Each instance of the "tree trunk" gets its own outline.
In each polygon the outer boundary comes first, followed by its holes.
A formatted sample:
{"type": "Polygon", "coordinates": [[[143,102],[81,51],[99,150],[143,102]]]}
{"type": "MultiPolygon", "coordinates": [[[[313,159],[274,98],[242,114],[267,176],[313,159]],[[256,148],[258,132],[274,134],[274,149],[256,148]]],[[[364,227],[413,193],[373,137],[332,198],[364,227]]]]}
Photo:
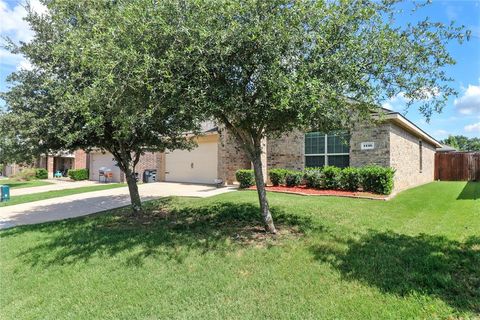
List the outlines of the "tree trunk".
{"type": "Polygon", "coordinates": [[[276,230],[271,213],[269,209],[269,204],[267,198],[264,179],[262,167],[261,152],[257,152],[253,161],[254,172],[257,192],[258,194],[259,200],[262,216],[265,226],[266,232],[276,233],[276,230]]]}
{"type": "Polygon", "coordinates": [[[136,215],[140,213],[142,208],[140,207],[142,206],[137,183],[134,171],[133,171],[129,169],[125,173],[130,196],[131,200],[131,206],[134,214],[136,215]]]}

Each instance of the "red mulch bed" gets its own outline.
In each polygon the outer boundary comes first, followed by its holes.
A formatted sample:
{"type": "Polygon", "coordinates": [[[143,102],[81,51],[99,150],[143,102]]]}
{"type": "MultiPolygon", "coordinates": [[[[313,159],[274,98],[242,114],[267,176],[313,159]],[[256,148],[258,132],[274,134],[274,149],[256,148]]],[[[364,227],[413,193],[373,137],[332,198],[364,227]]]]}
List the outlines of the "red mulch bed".
{"type": "MultiPolygon", "coordinates": [[[[320,190],[306,187],[305,184],[297,187],[277,186],[266,186],[267,191],[276,192],[289,193],[302,195],[325,196],[335,196],[356,198],[360,198],[380,200],[385,200],[389,197],[386,195],[374,194],[374,193],[358,191],[354,192],[350,191],[336,190],[320,190]]],[[[253,186],[248,189],[256,190],[256,186],[253,186]]]]}

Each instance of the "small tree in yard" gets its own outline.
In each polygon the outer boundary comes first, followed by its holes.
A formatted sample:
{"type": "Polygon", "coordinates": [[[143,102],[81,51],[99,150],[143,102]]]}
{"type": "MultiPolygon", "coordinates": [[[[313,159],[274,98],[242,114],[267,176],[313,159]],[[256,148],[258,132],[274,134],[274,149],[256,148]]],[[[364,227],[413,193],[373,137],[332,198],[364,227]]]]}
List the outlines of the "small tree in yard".
{"type": "Polygon", "coordinates": [[[168,21],[171,14],[167,5],[148,0],[130,1],[100,1],[84,2],[72,0],[44,1],[49,13],[40,16],[30,11],[27,20],[36,35],[31,43],[17,45],[10,43],[9,48],[14,52],[24,54],[31,62],[34,70],[17,72],[10,76],[11,88],[3,97],[7,103],[7,113],[15,135],[42,152],[48,152],[81,148],[88,150],[94,148],[110,152],[125,175],[129,189],[133,211],[140,212],[141,204],[135,174],[135,168],[141,155],[147,151],[162,151],[166,149],[188,148],[193,144],[184,133],[196,131],[196,112],[181,101],[182,95],[171,84],[172,65],[165,64],[175,41],[170,35],[175,26],[168,21]]]}
{"type": "Polygon", "coordinates": [[[413,102],[420,101],[420,111],[428,118],[433,111],[440,111],[447,98],[454,93],[444,72],[444,67],[455,62],[446,50],[446,43],[453,38],[462,41],[465,35],[462,28],[447,26],[427,20],[401,27],[395,27],[396,4],[400,1],[301,1],[279,0],[221,0],[211,1],[180,0],[171,2],[176,9],[176,36],[178,40],[176,54],[170,57],[178,67],[174,76],[178,87],[186,86],[193,103],[202,107],[205,114],[214,117],[234,134],[253,164],[261,211],[267,231],[277,232],[269,209],[262,170],[262,141],[268,137],[280,135],[293,130],[311,128],[323,131],[348,126],[353,119],[371,119],[370,114],[385,100],[399,94],[413,102]]]}

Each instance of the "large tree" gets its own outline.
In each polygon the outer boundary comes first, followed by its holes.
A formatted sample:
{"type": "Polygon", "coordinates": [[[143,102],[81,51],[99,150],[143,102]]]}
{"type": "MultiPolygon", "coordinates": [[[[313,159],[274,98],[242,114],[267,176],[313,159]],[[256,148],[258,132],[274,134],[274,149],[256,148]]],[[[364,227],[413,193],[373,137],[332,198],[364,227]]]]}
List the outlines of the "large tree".
{"type": "Polygon", "coordinates": [[[459,151],[469,151],[480,152],[480,138],[469,138],[465,136],[461,135],[450,135],[449,137],[441,141],[442,143],[452,147],[458,150],[459,151]]]}
{"type": "Polygon", "coordinates": [[[135,174],[135,168],[141,155],[147,151],[162,151],[166,149],[188,148],[192,144],[185,133],[196,131],[196,112],[191,111],[193,107],[182,102],[182,96],[171,83],[170,78],[172,65],[167,64],[175,38],[170,36],[173,25],[169,20],[171,16],[170,7],[162,3],[148,0],[89,1],[63,0],[47,1],[43,3],[48,7],[48,14],[39,15],[30,10],[26,19],[35,33],[33,41],[18,45],[10,44],[10,49],[27,57],[33,66],[33,70],[17,72],[10,77],[11,89],[2,96],[7,101],[8,116],[15,120],[11,129],[17,131],[16,135],[44,152],[81,148],[89,150],[94,148],[110,152],[126,176],[134,213],[142,209],[135,174]]]}
{"type": "Polygon", "coordinates": [[[433,111],[440,111],[446,100],[454,91],[443,68],[455,62],[446,49],[447,42],[452,39],[462,41],[465,35],[461,27],[447,26],[426,19],[417,23],[398,26],[396,16],[399,12],[395,0],[334,1],[248,0],[180,0],[171,2],[177,11],[176,54],[170,58],[177,66],[175,77],[179,87],[187,85],[189,98],[204,109],[205,114],[214,117],[233,133],[252,162],[263,220],[268,231],[276,232],[266,195],[262,165],[262,144],[265,138],[280,135],[293,130],[310,128],[323,131],[349,126],[353,119],[370,119],[371,112],[379,112],[377,106],[387,99],[399,94],[413,102],[420,101],[420,111],[428,118],[433,111]]]}

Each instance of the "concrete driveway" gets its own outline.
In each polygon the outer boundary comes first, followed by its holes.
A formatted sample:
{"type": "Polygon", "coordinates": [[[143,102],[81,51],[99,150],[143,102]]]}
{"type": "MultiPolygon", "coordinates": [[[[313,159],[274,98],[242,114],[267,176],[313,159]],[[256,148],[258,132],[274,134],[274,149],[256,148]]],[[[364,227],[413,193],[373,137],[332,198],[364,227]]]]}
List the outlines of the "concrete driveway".
{"type": "MultiPolygon", "coordinates": [[[[82,216],[107,210],[121,207],[131,204],[127,187],[79,194],[5,207],[0,207],[0,229],[8,228],[21,225],[33,224],[82,216]]],[[[211,186],[192,184],[158,182],[139,185],[139,191],[143,201],[155,199],[168,196],[177,196],[208,197],[237,190],[233,187],[218,188],[211,186]]]]}

